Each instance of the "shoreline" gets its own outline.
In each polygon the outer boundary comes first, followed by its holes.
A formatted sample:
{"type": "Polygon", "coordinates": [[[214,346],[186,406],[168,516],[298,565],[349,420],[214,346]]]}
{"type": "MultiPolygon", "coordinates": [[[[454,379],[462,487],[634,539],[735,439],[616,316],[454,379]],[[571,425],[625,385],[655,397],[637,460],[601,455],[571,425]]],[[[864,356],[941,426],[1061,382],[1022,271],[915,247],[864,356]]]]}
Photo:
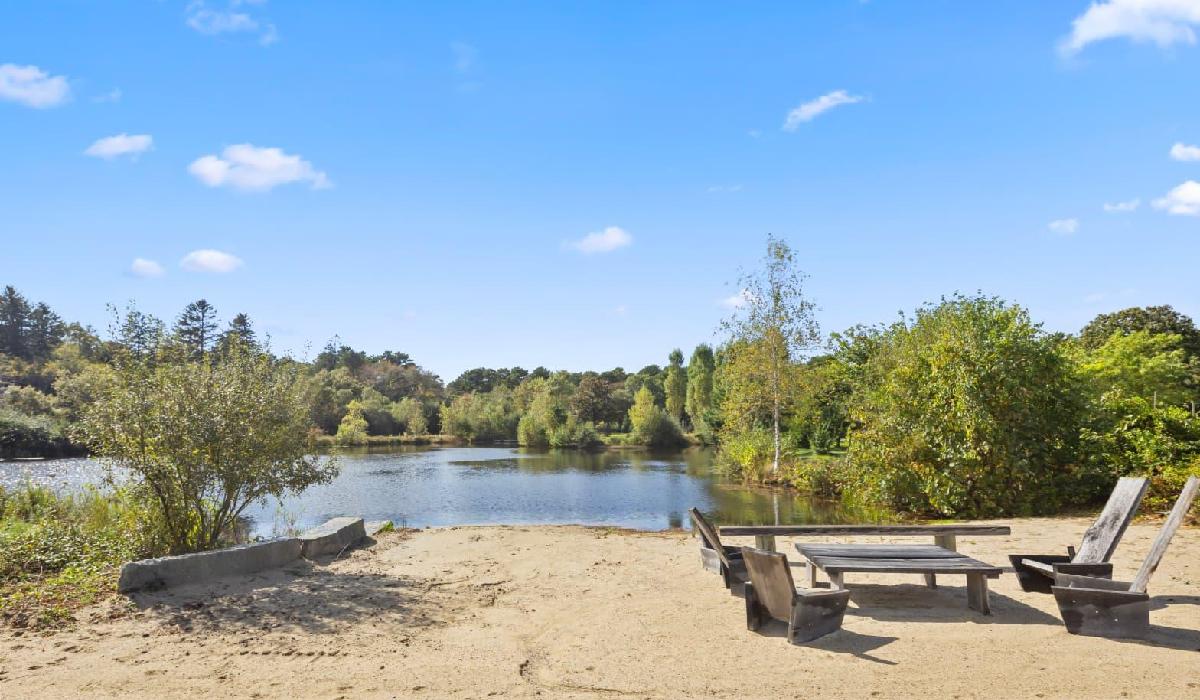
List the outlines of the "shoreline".
{"type": "MultiPolygon", "coordinates": [[[[597,526],[454,526],[388,533],[336,560],[327,557],[259,574],[112,599],[79,612],[77,627],[45,635],[0,629],[0,683],[10,697],[403,697],[426,698],[531,697],[578,698],[791,697],[800,692],[828,697],[993,697],[1000,688],[1009,697],[1195,697],[1200,689],[1194,670],[1200,648],[1200,527],[1182,528],[1150,584],[1152,640],[1146,644],[1068,635],[1051,596],[1021,592],[1007,565],[1007,553],[1061,551],[1079,541],[1091,518],[1058,518],[978,521],[1012,526],[1012,537],[961,537],[959,550],[1007,569],[992,585],[993,616],[968,611],[962,577],[940,577],[937,590],[926,589],[915,575],[848,575],[852,601],[842,630],[805,646],[789,646],[779,630],[746,631],[743,603],[700,566],[697,540],[684,530],[646,531],[597,526]],[[1081,666],[1107,669],[1104,674],[1078,673],[1081,666]]],[[[1114,556],[1115,578],[1132,575],[1157,533],[1157,524],[1134,523],[1114,556]]],[[[792,538],[779,538],[779,548],[796,565],[792,538]]],[[[837,541],[884,541],[890,538],[833,538],[837,541]]],[[[729,544],[750,544],[749,538],[730,538],[729,544]]]]}

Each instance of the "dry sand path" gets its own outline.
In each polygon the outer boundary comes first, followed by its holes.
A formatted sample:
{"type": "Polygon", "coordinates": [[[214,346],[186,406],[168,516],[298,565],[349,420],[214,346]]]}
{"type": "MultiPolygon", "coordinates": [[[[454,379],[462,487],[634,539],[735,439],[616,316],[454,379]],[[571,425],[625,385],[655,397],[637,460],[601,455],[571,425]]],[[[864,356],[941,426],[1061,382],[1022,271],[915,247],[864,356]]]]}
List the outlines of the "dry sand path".
{"type": "MultiPolygon", "coordinates": [[[[226,698],[470,698],[503,697],[585,698],[1096,697],[1200,698],[1200,527],[1181,530],[1150,586],[1157,603],[1153,644],[1070,636],[1058,621],[1052,597],[1021,592],[1011,572],[993,582],[993,617],[982,617],[966,608],[963,578],[941,576],[939,590],[924,589],[919,576],[846,576],[853,595],[843,630],[801,648],[787,644],[778,628],[759,635],[745,630],[743,600],[728,595],[715,576],[700,569],[695,539],[684,533],[638,533],[577,527],[461,527],[386,535],[337,561],[306,562],[262,575],[114,600],[88,611],[77,628],[43,636],[0,631],[0,698],[226,698]]],[[[959,550],[989,562],[1007,565],[1006,552],[1056,552],[1077,541],[1088,522],[1078,519],[1012,520],[1013,537],[960,538],[959,550]]],[[[1117,577],[1130,577],[1158,529],[1150,524],[1132,526],[1115,558],[1117,577]]],[[[780,551],[793,552],[790,539],[780,538],[780,551]]]]}

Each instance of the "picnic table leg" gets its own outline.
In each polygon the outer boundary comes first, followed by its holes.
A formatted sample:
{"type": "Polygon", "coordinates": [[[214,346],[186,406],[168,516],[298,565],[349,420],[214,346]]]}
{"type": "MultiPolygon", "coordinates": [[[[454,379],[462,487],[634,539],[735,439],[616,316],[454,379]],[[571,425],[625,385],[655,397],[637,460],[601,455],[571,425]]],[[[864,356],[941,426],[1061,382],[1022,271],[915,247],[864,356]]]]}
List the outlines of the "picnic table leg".
{"type": "Polygon", "coordinates": [[[967,598],[969,608],[977,611],[985,615],[991,615],[987,579],[986,575],[979,573],[967,574],[967,598]]]}
{"type": "Polygon", "coordinates": [[[950,551],[956,551],[956,535],[934,535],[934,544],[937,546],[942,547],[950,551]]]}
{"type": "Polygon", "coordinates": [[[775,536],[773,535],[755,535],[756,548],[772,552],[776,551],[775,536]]]}
{"type": "Polygon", "coordinates": [[[812,561],[806,561],[806,567],[808,579],[808,588],[818,588],[818,583],[817,568],[812,561]]]}
{"type": "Polygon", "coordinates": [[[925,581],[927,587],[933,589],[937,589],[936,578],[936,573],[926,573],[923,574],[925,581]]]}
{"type": "Polygon", "coordinates": [[[830,572],[826,572],[830,579],[831,587],[834,590],[842,590],[845,588],[844,583],[844,574],[841,572],[830,572]]]}

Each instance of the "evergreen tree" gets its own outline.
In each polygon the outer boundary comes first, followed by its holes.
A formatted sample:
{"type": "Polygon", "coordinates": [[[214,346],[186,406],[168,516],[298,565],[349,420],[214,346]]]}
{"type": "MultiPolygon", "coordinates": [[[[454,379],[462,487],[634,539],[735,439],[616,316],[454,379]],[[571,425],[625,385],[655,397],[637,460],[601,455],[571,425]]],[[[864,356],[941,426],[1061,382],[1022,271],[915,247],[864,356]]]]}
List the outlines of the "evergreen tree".
{"type": "Polygon", "coordinates": [[[219,349],[223,352],[227,352],[232,345],[236,343],[254,349],[259,348],[255,332],[251,321],[247,314],[239,312],[230,322],[227,328],[221,335],[217,343],[219,349]]]}
{"type": "MultiPolygon", "coordinates": [[[[135,356],[144,358],[154,354],[157,350],[162,340],[165,330],[163,322],[154,316],[141,312],[131,305],[126,310],[124,316],[120,318],[119,324],[114,333],[119,344],[135,356]]],[[[116,309],[112,309],[115,316],[116,309]]]]}
{"type": "Polygon", "coordinates": [[[174,329],[175,338],[191,357],[197,358],[212,350],[217,339],[216,309],[203,298],[187,305],[176,321],[174,329]]]}
{"type": "Polygon", "coordinates": [[[55,313],[44,303],[39,302],[29,314],[28,333],[26,348],[31,358],[38,359],[48,359],[53,351],[62,341],[65,331],[65,327],[60,317],[55,313]]]}
{"type": "Polygon", "coordinates": [[[30,319],[30,307],[28,301],[13,286],[6,286],[4,290],[0,295],[0,353],[22,358],[28,359],[30,355],[26,342],[30,319]]]}

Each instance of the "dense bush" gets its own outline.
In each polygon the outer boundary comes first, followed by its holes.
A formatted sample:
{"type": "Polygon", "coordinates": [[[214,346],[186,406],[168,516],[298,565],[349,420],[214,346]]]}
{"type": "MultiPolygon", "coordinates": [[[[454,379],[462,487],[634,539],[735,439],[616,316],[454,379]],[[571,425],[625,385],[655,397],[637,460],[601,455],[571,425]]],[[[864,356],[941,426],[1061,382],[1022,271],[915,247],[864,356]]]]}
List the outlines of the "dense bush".
{"type": "Polygon", "coordinates": [[[653,447],[674,447],[688,444],[681,428],[677,422],[656,404],[652,392],[646,387],[641,387],[635,396],[634,403],[629,412],[632,439],[637,444],[653,447]]]}
{"type": "Polygon", "coordinates": [[[1030,321],[1025,310],[993,298],[956,296],[938,305],[919,309],[913,322],[897,322],[882,333],[876,351],[867,359],[863,385],[856,392],[852,415],[859,427],[850,436],[850,458],[859,474],[858,494],[897,510],[962,517],[978,517],[1052,511],[1069,497],[1067,485],[1079,424],[1079,408],[1069,366],[1056,341],[1030,321]]]}
{"type": "Polygon", "coordinates": [[[0,458],[33,457],[53,457],[73,455],[82,453],[82,448],[74,444],[64,435],[58,423],[48,416],[30,416],[5,408],[0,408],[0,458]]]}
{"type": "Polygon", "coordinates": [[[510,440],[517,438],[517,425],[520,417],[515,407],[511,391],[503,386],[486,393],[467,393],[459,395],[441,408],[441,422],[443,432],[470,442],[484,442],[510,440]]]}

